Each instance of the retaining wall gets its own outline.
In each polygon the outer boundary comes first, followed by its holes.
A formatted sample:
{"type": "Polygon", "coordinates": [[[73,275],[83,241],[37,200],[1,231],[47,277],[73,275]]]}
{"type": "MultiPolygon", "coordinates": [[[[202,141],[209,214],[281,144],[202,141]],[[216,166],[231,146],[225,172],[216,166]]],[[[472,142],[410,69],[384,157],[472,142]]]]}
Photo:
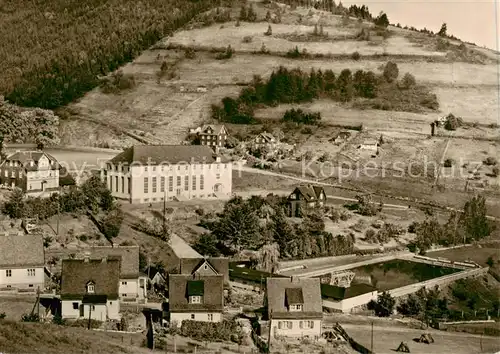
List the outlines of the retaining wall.
{"type": "Polygon", "coordinates": [[[409,285],[390,290],[388,292],[391,296],[395,297],[399,297],[411,294],[416,292],[424,287],[429,288],[439,285],[439,286],[448,284],[460,279],[471,277],[474,277],[486,274],[490,268],[487,267],[483,268],[466,270],[456,273],[448,275],[409,285]]]}

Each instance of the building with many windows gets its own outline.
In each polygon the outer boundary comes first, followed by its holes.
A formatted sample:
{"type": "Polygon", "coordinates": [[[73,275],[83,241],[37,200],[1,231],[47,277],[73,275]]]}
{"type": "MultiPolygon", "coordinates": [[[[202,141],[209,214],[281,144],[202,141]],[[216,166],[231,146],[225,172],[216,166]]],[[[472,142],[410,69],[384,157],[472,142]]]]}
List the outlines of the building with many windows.
{"type": "Polygon", "coordinates": [[[204,125],[195,129],[190,129],[190,134],[195,134],[198,139],[198,143],[201,145],[206,145],[210,147],[214,150],[216,150],[221,147],[224,147],[227,140],[228,133],[226,127],[223,125],[204,125]]]}
{"type": "Polygon", "coordinates": [[[213,152],[209,146],[185,145],[137,145],[127,149],[106,163],[106,167],[102,172],[102,176],[114,197],[130,201],[132,203],[149,203],[160,202],[164,200],[182,200],[213,197],[222,198],[230,198],[232,189],[232,165],[230,161],[224,161],[213,152]]]}
{"type": "Polygon", "coordinates": [[[34,196],[40,196],[49,195],[53,193],[57,193],[59,189],[59,174],[60,166],[56,159],[50,155],[42,151],[18,151],[10,155],[0,164],[0,184],[13,188],[16,187],[22,189],[27,195],[34,196]]]}

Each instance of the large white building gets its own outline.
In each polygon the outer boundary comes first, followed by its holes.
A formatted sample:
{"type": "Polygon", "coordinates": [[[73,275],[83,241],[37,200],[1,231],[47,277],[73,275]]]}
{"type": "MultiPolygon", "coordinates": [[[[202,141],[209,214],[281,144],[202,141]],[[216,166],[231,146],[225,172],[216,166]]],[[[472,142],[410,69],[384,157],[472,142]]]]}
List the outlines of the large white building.
{"type": "Polygon", "coordinates": [[[232,190],[232,165],[230,161],[224,161],[219,157],[215,155],[211,148],[207,146],[185,145],[136,145],[125,150],[108,162],[102,172],[102,177],[111,191],[113,196],[119,199],[127,200],[131,203],[149,203],[160,202],[164,200],[173,200],[200,199],[213,197],[222,198],[230,198],[232,190]]]}
{"type": "Polygon", "coordinates": [[[41,235],[0,235],[0,289],[11,290],[30,290],[35,291],[39,288],[42,292],[44,289],[44,281],[45,277],[44,270],[44,254],[43,239],[41,235]]]}

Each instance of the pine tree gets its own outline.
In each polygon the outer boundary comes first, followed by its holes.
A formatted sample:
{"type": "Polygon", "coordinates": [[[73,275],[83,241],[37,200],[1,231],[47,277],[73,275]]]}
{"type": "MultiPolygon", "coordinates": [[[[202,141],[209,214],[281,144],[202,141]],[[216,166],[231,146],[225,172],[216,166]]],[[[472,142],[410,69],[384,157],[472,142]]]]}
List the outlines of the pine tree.
{"type": "Polygon", "coordinates": [[[438,33],[439,36],[446,37],[447,35],[447,24],[445,23],[443,23],[438,33]]]}

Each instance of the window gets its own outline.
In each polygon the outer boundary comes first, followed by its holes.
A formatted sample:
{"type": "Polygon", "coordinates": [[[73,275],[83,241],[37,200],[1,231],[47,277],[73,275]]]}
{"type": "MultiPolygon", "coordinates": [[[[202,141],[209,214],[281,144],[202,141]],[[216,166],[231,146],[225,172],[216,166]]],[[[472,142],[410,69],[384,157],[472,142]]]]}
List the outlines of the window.
{"type": "Polygon", "coordinates": [[[115,190],[117,193],[119,188],[118,183],[118,176],[116,176],[115,179],[115,190]]]}
{"type": "Polygon", "coordinates": [[[122,297],[127,297],[127,294],[121,294],[122,297]]]}
{"type": "Polygon", "coordinates": [[[157,171],[156,170],[156,166],[153,166],[152,169],[153,172],[157,171]]]}
{"type": "Polygon", "coordinates": [[[155,193],[157,192],[157,177],[153,177],[152,180],[152,192],[155,193]]]}
{"type": "Polygon", "coordinates": [[[201,302],[201,296],[190,296],[189,299],[189,303],[194,304],[200,304],[201,302]]]}
{"type": "Polygon", "coordinates": [[[6,277],[11,277],[12,275],[12,270],[8,269],[6,271],[6,277]]]}
{"type": "Polygon", "coordinates": [[[187,191],[189,190],[189,176],[185,176],[184,188],[186,192],[187,191]]]}
{"type": "Polygon", "coordinates": [[[29,284],[28,287],[32,288],[33,286],[33,284],[29,284]]]}
{"type": "Polygon", "coordinates": [[[28,276],[35,276],[35,269],[27,269],[28,276]]]}
{"type": "Polygon", "coordinates": [[[149,190],[148,183],[148,177],[144,177],[144,193],[148,193],[148,188],[149,190]]]}
{"type": "Polygon", "coordinates": [[[220,173],[216,174],[216,179],[220,179],[220,174],[218,174],[220,173]]]}
{"type": "Polygon", "coordinates": [[[128,177],[128,192],[130,195],[131,191],[131,179],[132,178],[128,177]]]}
{"type": "Polygon", "coordinates": [[[95,311],[95,305],[92,305],[92,310],[95,311]]]}
{"type": "Polygon", "coordinates": [[[193,176],[192,179],[192,190],[195,191],[196,189],[196,176],[193,176]]]}
{"type": "Polygon", "coordinates": [[[301,304],[297,304],[293,305],[289,305],[289,311],[302,311],[303,305],[301,304]]]}
{"type": "Polygon", "coordinates": [[[113,180],[111,175],[109,178],[109,190],[112,191],[113,189],[113,180]]]}
{"type": "Polygon", "coordinates": [[[181,177],[179,176],[177,176],[177,187],[180,187],[181,185],[181,177]]]}
{"type": "Polygon", "coordinates": [[[195,318],[195,314],[191,314],[191,319],[194,320],[195,318]]]}
{"type": "Polygon", "coordinates": [[[160,191],[163,192],[165,192],[165,177],[163,176],[162,175],[161,180],[160,191]]]}
{"type": "Polygon", "coordinates": [[[186,165],[185,168],[185,170],[188,170],[188,165],[186,165]]]}
{"type": "Polygon", "coordinates": [[[286,321],[287,323],[288,329],[292,329],[293,326],[292,321],[286,321]]]}
{"type": "Polygon", "coordinates": [[[125,181],[124,177],[121,177],[121,182],[122,186],[121,191],[122,193],[126,193],[123,191],[125,190],[124,185],[125,185],[125,181]]]}
{"type": "Polygon", "coordinates": [[[72,305],[74,310],[78,310],[79,309],[79,305],[78,302],[73,302],[72,305]]]}
{"type": "Polygon", "coordinates": [[[122,281],[121,284],[123,285],[127,285],[127,282],[126,281],[122,281]]]}
{"type": "Polygon", "coordinates": [[[147,172],[148,171],[148,167],[146,166],[145,165],[144,171],[147,172]]]}
{"type": "Polygon", "coordinates": [[[220,164],[217,164],[217,169],[220,169],[220,164]]]}
{"type": "Polygon", "coordinates": [[[95,288],[94,284],[88,284],[87,287],[87,292],[89,293],[93,293],[95,292],[95,288]]]}
{"type": "Polygon", "coordinates": [[[208,321],[213,321],[213,314],[208,314],[208,321]]]}
{"type": "Polygon", "coordinates": [[[204,177],[202,174],[200,177],[200,190],[204,190],[204,177]]]}
{"type": "Polygon", "coordinates": [[[169,187],[168,185],[169,191],[170,192],[174,191],[173,190],[173,176],[169,176],[169,182],[168,180],[169,187]]]}

